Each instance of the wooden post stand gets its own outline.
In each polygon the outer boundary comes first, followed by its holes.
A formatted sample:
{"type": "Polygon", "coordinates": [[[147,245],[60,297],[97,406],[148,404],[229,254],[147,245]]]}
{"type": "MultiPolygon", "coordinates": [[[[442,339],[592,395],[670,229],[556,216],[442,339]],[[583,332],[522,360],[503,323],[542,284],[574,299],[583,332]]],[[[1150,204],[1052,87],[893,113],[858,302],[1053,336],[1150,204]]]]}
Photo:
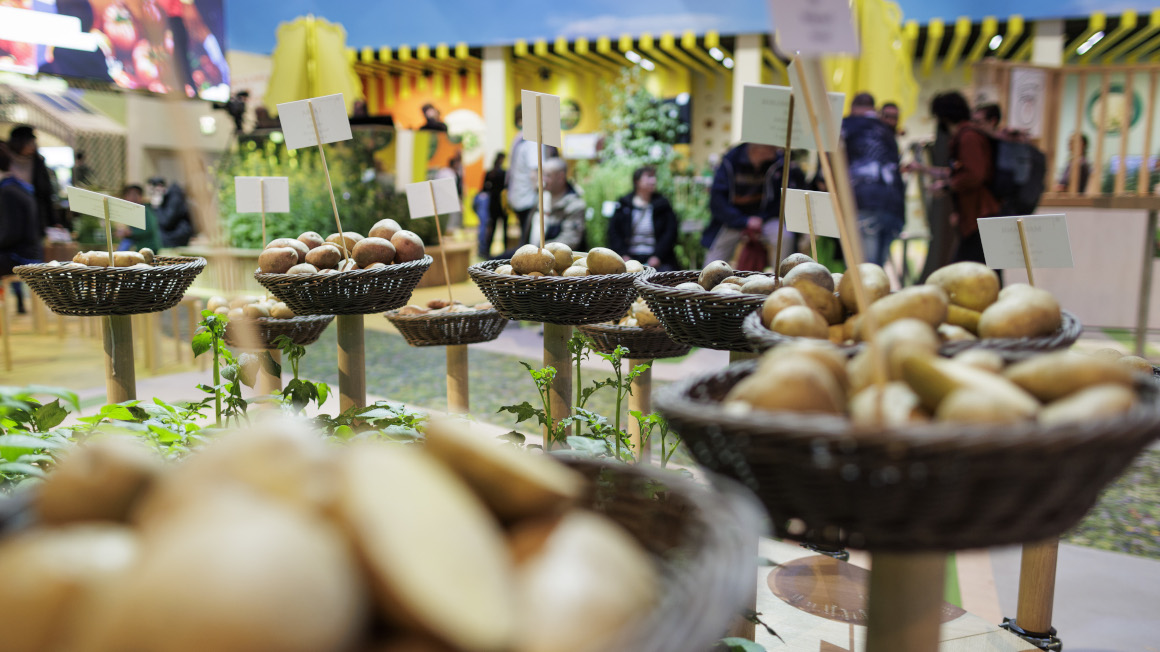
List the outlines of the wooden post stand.
{"type": "MultiPolygon", "coordinates": [[[[646,416],[652,412],[651,407],[652,371],[651,366],[631,381],[631,392],[628,397],[628,412],[637,411],[646,416]]],[[[642,446],[640,423],[629,414],[627,428],[630,437],[630,441],[639,462],[646,463],[650,460],[651,454],[650,448],[642,446]]],[[[630,370],[650,361],[630,358],[627,365],[630,370]]]]}
{"type": "Polygon", "coordinates": [[[946,555],[942,553],[874,553],[872,559],[868,608],[869,614],[866,652],[933,652],[939,648],[940,611],[943,605],[946,568],[946,555]]]}
{"type": "MultiPolygon", "coordinates": [[[[265,364],[260,364],[255,390],[261,395],[269,395],[281,392],[283,387],[280,373],[276,375],[269,373],[265,364]]],[[[275,363],[281,364],[281,351],[277,349],[270,349],[266,351],[275,363]]]]}
{"type": "Polygon", "coordinates": [[[103,319],[104,329],[104,344],[106,376],[107,403],[114,404],[135,399],[136,395],[132,325],[131,316],[127,315],[108,316],[103,319]]]}
{"type": "Polygon", "coordinates": [[[1152,282],[1155,243],[1154,243],[1158,219],[1158,209],[1150,208],[1147,214],[1147,225],[1143,240],[1144,244],[1144,256],[1137,316],[1135,350],[1135,355],[1143,357],[1145,353],[1152,282]]]}
{"type": "Polygon", "coordinates": [[[758,357],[758,354],[751,352],[729,351],[729,362],[730,364],[741,361],[753,359],[758,357]]]}
{"type": "Polygon", "coordinates": [[[468,345],[447,345],[446,350],[447,378],[448,412],[456,414],[469,414],[468,345]]]}
{"type": "MultiPolygon", "coordinates": [[[[557,371],[549,390],[549,398],[552,418],[555,422],[570,416],[572,389],[572,375],[571,358],[568,345],[572,330],[572,326],[566,326],[544,323],[544,350],[543,367],[551,366],[557,371]]],[[[545,429],[543,446],[545,451],[550,450],[553,444],[547,429],[545,429]]],[[[572,433],[569,427],[563,436],[572,433]]]]}
{"type": "Polygon", "coordinates": [[[1020,627],[1028,633],[1049,635],[1051,630],[1059,539],[1053,539],[1045,542],[1023,545],[1016,621],[1020,627]]]}
{"type": "Polygon", "coordinates": [[[364,315],[337,315],[338,362],[339,378],[340,410],[345,411],[352,407],[366,407],[365,349],[364,332],[364,315]]]}

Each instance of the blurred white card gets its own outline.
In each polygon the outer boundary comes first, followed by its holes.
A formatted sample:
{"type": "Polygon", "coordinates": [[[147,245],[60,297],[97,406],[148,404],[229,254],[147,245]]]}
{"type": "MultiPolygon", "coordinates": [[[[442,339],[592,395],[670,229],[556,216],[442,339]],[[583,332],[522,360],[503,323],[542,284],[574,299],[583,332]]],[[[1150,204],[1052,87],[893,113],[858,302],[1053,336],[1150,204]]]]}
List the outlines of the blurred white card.
{"type": "Polygon", "coordinates": [[[67,191],[70,211],[93,216],[104,219],[105,215],[105,202],[108,202],[109,218],[113,221],[141,229],[146,229],[146,218],[145,207],[142,205],[90,191],[68,186],[67,191]]]}
{"type": "Polygon", "coordinates": [[[294,149],[352,139],[352,133],[342,93],[310,99],[286,103],[277,105],[279,117],[287,148],[294,149]],[[313,107],[314,121],[310,114],[313,107]],[[315,130],[315,120],[317,124],[317,138],[315,130]]]}
{"type": "Polygon", "coordinates": [[[858,38],[854,26],[850,0],[769,0],[771,15],[779,49],[788,54],[799,52],[806,56],[839,53],[857,54],[859,50],[858,38]]]}
{"type": "MultiPolygon", "coordinates": [[[[741,141],[785,147],[786,131],[790,100],[793,90],[789,87],[766,85],[744,85],[741,141]]],[[[804,101],[795,98],[793,131],[790,135],[790,149],[817,150],[804,101]]],[[[828,93],[833,120],[829,128],[820,126],[826,140],[826,151],[833,151],[837,145],[836,133],[840,133],[840,118],[844,104],[844,93],[828,93]]]]}
{"type": "Polygon", "coordinates": [[[543,144],[559,148],[563,148],[561,125],[561,105],[559,96],[522,90],[521,95],[522,104],[523,138],[528,141],[539,142],[542,128],[543,144]],[[537,112],[537,99],[538,98],[539,109],[537,112]]]}
{"type": "MultiPolygon", "coordinates": [[[[798,148],[798,134],[802,135],[803,148],[814,150],[818,149],[814,144],[813,131],[809,121],[807,106],[802,86],[800,82],[796,64],[792,63],[787,68],[790,84],[793,90],[795,111],[795,121],[792,148],[798,148]],[[801,123],[797,122],[800,114],[801,123]]],[[[841,124],[844,108],[845,94],[832,92],[827,94],[830,112],[830,121],[824,121],[822,107],[814,107],[818,112],[819,127],[825,151],[833,151],[837,149],[841,134],[841,124]]]]}
{"type": "Polygon", "coordinates": [[[1065,214],[981,218],[977,221],[987,266],[996,269],[1024,269],[1025,265],[1017,221],[1022,218],[1032,268],[1072,268],[1074,264],[1065,214]]]}
{"type": "Polygon", "coordinates": [[[452,177],[430,181],[408,184],[406,190],[408,205],[411,218],[421,218],[433,216],[437,213],[443,215],[459,211],[461,207],[455,181],[452,177]]]}
{"type": "Polygon", "coordinates": [[[235,177],[236,203],[236,213],[285,213],[290,211],[289,186],[287,177],[235,177]]]}
{"type": "Polygon", "coordinates": [[[835,213],[834,213],[829,193],[788,189],[785,210],[787,231],[801,233],[809,233],[809,218],[812,217],[814,236],[839,238],[840,234],[835,213]],[[808,200],[811,213],[807,215],[806,204],[808,200]]]}

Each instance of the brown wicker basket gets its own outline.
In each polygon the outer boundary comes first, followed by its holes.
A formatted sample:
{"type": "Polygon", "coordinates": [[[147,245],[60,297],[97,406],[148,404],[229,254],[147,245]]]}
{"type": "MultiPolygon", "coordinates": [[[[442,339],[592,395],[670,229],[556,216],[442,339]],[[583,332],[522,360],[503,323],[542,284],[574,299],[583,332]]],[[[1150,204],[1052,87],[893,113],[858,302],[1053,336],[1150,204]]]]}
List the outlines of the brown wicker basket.
{"type": "Polygon", "coordinates": [[[508,323],[507,319],[493,309],[464,312],[412,315],[402,315],[395,311],[388,312],[385,316],[401,333],[409,344],[416,347],[431,346],[461,345],[492,341],[498,337],[508,323]]]}
{"type": "Polygon", "coordinates": [[[510,262],[506,258],[482,262],[468,268],[469,274],[495,308],[508,319],[532,321],[562,325],[583,325],[615,320],[625,315],[636,296],[633,281],[653,274],[653,270],[647,267],[644,272],[576,277],[532,277],[496,274],[493,269],[510,262]]]}
{"type": "MultiPolygon", "coordinates": [[[[787,336],[770,330],[763,323],[761,309],[746,316],[742,323],[742,331],[754,349],[760,353],[784,343],[810,339],[804,338],[787,336]]],[[[862,342],[848,345],[836,346],[836,348],[849,356],[855,355],[863,347],[862,342]]],[[[816,339],[811,341],[825,342],[830,340],[816,339]]]]}
{"type": "MultiPolygon", "coordinates": [[[[699,271],[675,271],[658,273],[636,281],[636,288],[674,341],[703,348],[743,352],[750,352],[752,348],[741,328],[744,317],[762,306],[766,298],[762,295],[742,294],[720,294],[697,290],[678,290],[672,287],[684,282],[697,281],[699,271]]],[[[750,276],[755,272],[733,272],[738,276],[750,276]]]]}
{"type": "Polygon", "coordinates": [[[628,327],[611,324],[592,324],[578,327],[578,330],[591,337],[597,350],[607,354],[613,352],[618,345],[628,348],[630,359],[651,360],[684,356],[692,349],[689,345],[675,342],[661,326],[642,327],[628,327]]]}
{"type": "Polygon", "coordinates": [[[253,277],[298,315],[343,315],[370,314],[395,309],[407,304],[414,289],[432,262],[432,257],[426,254],[422,259],[371,270],[358,270],[328,274],[274,274],[255,272],[253,277]]]}
{"type": "MultiPolygon", "coordinates": [[[[303,346],[314,343],[326,329],[333,319],[333,315],[315,315],[313,316],[298,316],[287,319],[259,318],[252,321],[256,324],[257,332],[257,341],[264,344],[264,348],[269,349],[276,348],[273,341],[282,334],[291,338],[295,344],[303,346]]],[[[242,324],[235,322],[228,322],[225,330],[224,339],[228,346],[238,346],[241,342],[238,331],[242,324]]]]}
{"type": "Polygon", "coordinates": [[[1102,488],[1120,474],[1135,456],[1160,433],[1159,387],[1147,382],[1140,383],[1141,404],[1129,413],[1112,418],[1048,427],[1027,423],[999,427],[941,423],[916,424],[887,431],[853,427],[843,416],[757,411],[742,415],[728,412],[721,402],[731,387],[754,371],[757,361],[748,361],[668,386],[656,393],[655,404],[701,465],[740,481],[755,491],[764,504],[780,536],[817,543],[887,551],[948,550],[989,547],[1050,539],[1072,528],[1094,504],[1102,488]]]}
{"type": "Polygon", "coordinates": [[[565,462],[592,480],[590,492],[580,501],[582,507],[605,514],[627,530],[655,558],[662,577],[662,602],[649,612],[638,614],[633,625],[603,649],[607,652],[703,652],[712,648],[753,595],[756,560],[752,550],[764,519],[753,496],[732,481],[715,477],[716,492],[673,474],[651,468],[571,458],[565,462]]]}
{"type": "Polygon", "coordinates": [[[56,314],[69,316],[89,316],[128,315],[164,311],[178,304],[196,276],[206,267],[205,258],[157,256],[151,269],[145,269],[81,266],[54,266],[39,264],[18,266],[13,270],[56,314]]]}

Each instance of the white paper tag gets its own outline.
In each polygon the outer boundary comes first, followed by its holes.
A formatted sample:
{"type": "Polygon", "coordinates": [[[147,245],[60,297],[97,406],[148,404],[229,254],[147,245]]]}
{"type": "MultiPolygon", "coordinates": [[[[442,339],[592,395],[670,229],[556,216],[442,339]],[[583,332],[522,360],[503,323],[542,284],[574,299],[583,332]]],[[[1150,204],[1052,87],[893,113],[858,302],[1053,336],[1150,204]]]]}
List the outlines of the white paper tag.
{"type": "Polygon", "coordinates": [[[817,55],[839,53],[857,54],[860,50],[849,0],[768,0],[780,49],[787,53],[799,52],[804,55],[817,55]]]}
{"type": "Polygon", "coordinates": [[[277,105],[281,125],[287,148],[294,149],[347,140],[353,137],[342,93],[277,105]],[[317,125],[317,138],[311,114],[312,107],[317,125]]]}
{"type": "MultiPolygon", "coordinates": [[[[745,85],[743,91],[743,104],[741,141],[785,147],[786,130],[790,98],[794,91],[789,87],[762,85],[745,85]]],[[[803,99],[795,97],[793,130],[791,134],[791,149],[817,150],[803,99]]],[[[833,120],[829,127],[820,124],[820,129],[827,139],[826,151],[833,151],[837,145],[836,133],[840,133],[840,118],[844,103],[844,93],[828,93],[833,120]]]]}
{"type": "Polygon", "coordinates": [[[70,210],[75,212],[93,216],[104,219],[105,215],[104,201],[108,202],[110,220],[141,229],[146,229],[146,213],[143,205],[69,186],[67,192],[70,210]]]}
{"type": "Polygon", "coordinates": [[[559,96],[522,90],[521,95],[522,104],[523,138],[528,141],[536,142],[540,140],[539,133],[542,128],[543,144],[559,148],[563,148],[561,125],[561,105],[559,96]],[[537,98],[539,98],[539,111],[537,112],[537,98]]]}
{"type": "Polygon", "coordinates": [[[452,177],[410,184],[405,187],[410,215],[412,219],[431,217],[437,213],[443,215],[459,211],[461,207],[455,181],[452,177]]]}
{"type": "Polygon", "coordinates": [[[1017,221],[1022,218],[1032,268],[1070,268],[1074,266],[1065,214],[981,218],[977,221],[987,266],[996,269],[1024,269],[1025,264],[1017,221]]]}
{"type": "Polygon", "coordinates": [[[789,189],[787,193],[785,211],[787,231],[798,233],[809,233],[809,220],[812,216],[814,236],[840,238],[840,232],[829,194],[824,192],[808,191],[789,189]],[[807,216],[806,205],[808,199],[811,213],[807,216]]]}
{"type": "Polygon", "coordinates": [[[235,177],[236,203],[236,213],[285,213],[290,211],[289,186],[287,177],[235,177]]]}
{"type": "MultiPolygon", "coordinates": [[[[819,150],[814,143],[813,132],[810,122],[803,87],[800,82],[796,65],[792,63],[787,67],[790,82],[794,96],[795,119],[792,148],[799,148],[798,139],[801,133],[801,142],[806,143],[800,148],[819,150]]],[[[832,92],[827,94],[831,120],[827,122],[823,117],[822,107],[814,107],[818,112],[819,127],[825,151],[835,151],[839,145],[841,133],[841,122],[844,110],[845,94],[832,92]]],[[[784,117],[782,127],[784,132],[784,117]]]]}

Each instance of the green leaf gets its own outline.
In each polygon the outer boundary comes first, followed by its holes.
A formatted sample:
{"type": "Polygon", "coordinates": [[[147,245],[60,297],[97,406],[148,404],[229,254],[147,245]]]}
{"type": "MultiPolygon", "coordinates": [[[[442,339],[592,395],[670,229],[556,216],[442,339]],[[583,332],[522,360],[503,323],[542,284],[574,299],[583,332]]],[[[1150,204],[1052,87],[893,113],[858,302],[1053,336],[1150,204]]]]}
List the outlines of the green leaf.
{"type": "Polygon", "coordinates": [[[14,449],[25,449],[29,452],[39,450],[54,449],[61,448],[62,444],[51,438],[43,438],[31,435],[21,434],[9,434],[5,435],[0,435],[0,447],[14,449]]]}
{"type": "Polygon", "coordinates": [[[509,431],[509,432],[499,437],[499,439],[513,444],[523,446],[526,441],[525,435],[516,431],[509,431]]]}
{"type": "Polygon", "coordinates": [[[45,475],[43,470],[33,465],[17,462],[9,462],[5,463],[0,463],[0,474],[11,475],[26,475],[41,478],[45,475]]]}
{"type": "Polygon", "coordinates": [[[318,382],[314,384],[317,392],[317,396],[316,400],[318,405],[321,406],[326,400],[330,392],[329,386],[323,382],[318,382]]]}
{"type": "Polygon", "coordinates": [[[35,425],[35,429],[39,432],[46,432],[60,424],[67,417],[68,413],[60,404],[60,400],[57,399],[36,409],[33,414],[33,420],[35,425]]]}
{"type": "Polygon", "coordinates": [[[526,401],[518,405],[510,405],[501,407],[496,413],[508,412],[517,415],[517,424],[535,417],[539,417],[543,419],[547,418],[542,409],[536,408],[526,401]]]}
{"type": "Polygon", "coordinates": [[[723,638],[721,642],[729,652],[767,652],[767,649],[761,645],[743,638],[735,637],[723,638]]]}
{"type": "Polygon", "coordinates": [[[606,441],[602,440],[579,436],[570,436],[565,440],[569,447],[581,455],[592,457],[600,457],[607,456],[610,450],[606,441]]]}
{"type": "Polygon", "coordinates": [[[339,439],[348,440],[354,436],[355,432],[349,425],[341,425],[334,429],[333,435],[339,439]]]}
{"type": "Polygon", "coordinates": [[[275,377],[279,377],[281,374],[281,364],[273,358],[269,351],[262,351],[259,356],[262,368],[268,374],[275,377]]]}
{"type": "Polygon", "coordinates": [[[156,424],[148,424],[149,431],[153,433],[160,444],[170,444],[182,440],[182,435],[169,428],[156,424]]]}
{"type": "Polygon", "coordinates": [[[191,342],[194,357],[197,357],[211,350],[213,339],[213,334],[206,329],[194,335],[191,342]]]}
{"type": "Polygon", "coordinates": [[[30,395],[46,395],[55,397],[63,401],[74,411],[80,411],[79,399],[76,393],[63,388],[40,385],[30,385],[23,388],[23,391],[30,395]]]}

